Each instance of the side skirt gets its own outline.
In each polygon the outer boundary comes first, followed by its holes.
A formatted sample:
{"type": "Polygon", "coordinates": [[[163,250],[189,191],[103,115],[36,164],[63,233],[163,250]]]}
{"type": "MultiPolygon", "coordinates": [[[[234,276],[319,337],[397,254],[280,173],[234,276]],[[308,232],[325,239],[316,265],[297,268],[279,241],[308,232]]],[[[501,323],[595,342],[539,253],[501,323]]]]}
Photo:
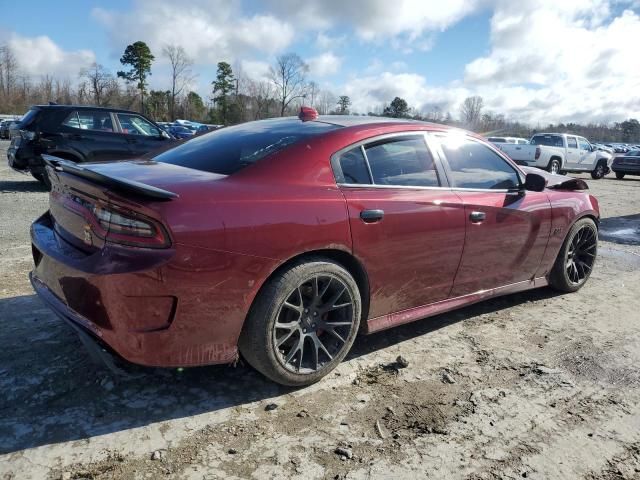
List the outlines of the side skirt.
{"type": "Polygon", "coordinates": [[[449,299],[427,305],[420,306],[370,319],[367,322],[366,334],[370,334],[393,327],[440,314],[489,299],[504,295],[541,287],[548,285],[548,280],[544,276],[533,280],[528,280],[504,286],[489,290],[484,290],[462,296],[449,299]]]}

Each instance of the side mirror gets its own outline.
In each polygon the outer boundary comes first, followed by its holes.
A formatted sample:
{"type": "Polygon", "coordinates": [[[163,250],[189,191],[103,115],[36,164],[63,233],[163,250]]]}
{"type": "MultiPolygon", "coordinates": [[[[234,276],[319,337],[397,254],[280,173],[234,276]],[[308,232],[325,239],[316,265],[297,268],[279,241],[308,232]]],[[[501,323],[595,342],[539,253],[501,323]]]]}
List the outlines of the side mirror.
{"type": "Polygon", "coordinates": [[[171,137],[166,131],[162,130],[160,130],[159,137],[161,139],[170,139],[171,137]]]}
{"type": "Polygon", "coordinates": [[[524,189],[528,191],[533,191],[540,192],[545,189],[547,184],[547,180],[541,175],[533,173],[528,173],[525,178],[524,189]]]}

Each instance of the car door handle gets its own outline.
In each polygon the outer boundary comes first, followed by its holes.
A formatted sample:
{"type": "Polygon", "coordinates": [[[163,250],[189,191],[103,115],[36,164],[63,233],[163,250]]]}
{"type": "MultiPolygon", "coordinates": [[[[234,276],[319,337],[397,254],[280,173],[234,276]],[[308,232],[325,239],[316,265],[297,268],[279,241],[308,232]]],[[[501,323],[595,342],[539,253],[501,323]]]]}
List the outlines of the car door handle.
{"type": "Polygon", "coordinates": [[[486,218],[486,214],[483,212],[474,211],[473,213],[472,211],[469,217],[471,222],[474,223],[479,223],[483,222],[486,218]]]}
{"type": "Polygon", "coordinates": [[[384,216],[384,210],[374,209],[376,210],[364,210],[360,212],[360,218],[366,223],[372,223],[379,222],[384,216]]]}

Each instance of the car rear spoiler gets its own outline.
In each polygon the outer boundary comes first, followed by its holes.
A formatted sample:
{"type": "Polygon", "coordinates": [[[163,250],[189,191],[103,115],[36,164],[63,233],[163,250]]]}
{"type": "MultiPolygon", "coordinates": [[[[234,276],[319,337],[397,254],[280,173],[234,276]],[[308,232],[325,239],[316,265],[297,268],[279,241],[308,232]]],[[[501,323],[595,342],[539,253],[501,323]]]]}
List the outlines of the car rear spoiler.
{"type": "Polygon", "coordinates": [[[146,184],[118,177],[106,175],[91,169],[90,166],[84,166],[75,162],[50,155],[42,154],[41,156],[46,164],[55,170],[75,175],[86,179],[114,190],[124,191],[138,195],[159,200],[169,200],[180,197],[178,194],[146,184]]]}

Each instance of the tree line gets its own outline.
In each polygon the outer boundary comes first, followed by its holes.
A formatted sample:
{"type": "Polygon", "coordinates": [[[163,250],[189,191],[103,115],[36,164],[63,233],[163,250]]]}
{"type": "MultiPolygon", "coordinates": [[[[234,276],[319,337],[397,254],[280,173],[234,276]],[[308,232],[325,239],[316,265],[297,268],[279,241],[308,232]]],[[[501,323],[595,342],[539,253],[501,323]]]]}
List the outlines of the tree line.
{"type": "MultiPolygon", "coordinates": [[[[38,80],[23,73],[9,45],[0,45],[0,113],[23,113],[31,105],[53,101],[60,104],[81,104],[114,107],[144,112],[157,121],[172,121],[178,118],[225,125],[278,116],[295,115],[302,104],[313,106],[321,114],[336,114],[345,115],[351,113],[351,98],[320,88],[317,83],[309,79],[309,66],[295,53],[287,53],[277,57],[264,78],[256,80],[243,73],[241,66],[222,61],[217,64],[216,78],[212,80],[210,98],[204,98],[192,89],[196,76],[193,70],[194,61],[180,45],[165,45],[160,54],[169,64],[170,80],[166,90],[148,90],[148,81],[156,57],[145,42],[139,41],[127,46],[120,60],[124,69],[113,73],[97,62],[81,70],[74,82],[69,78],[61,79],[45,73],[38,80]]],[[[595,141],[612,142],[640,142],[640,124],[636,118],[614,123],[529,125],[508,119],[502,114],[485,109],[482,97],[470,96],[463,101],[456,119],[450,111],[442,111],[439,106],[423,106],[419,109],[411,107],[404,99],[398,97],[366,114],[371,115],[416,119],[457,126],[487,135],[517,136],[526,137],[541,131],[572,132],[595,141]]]]}

